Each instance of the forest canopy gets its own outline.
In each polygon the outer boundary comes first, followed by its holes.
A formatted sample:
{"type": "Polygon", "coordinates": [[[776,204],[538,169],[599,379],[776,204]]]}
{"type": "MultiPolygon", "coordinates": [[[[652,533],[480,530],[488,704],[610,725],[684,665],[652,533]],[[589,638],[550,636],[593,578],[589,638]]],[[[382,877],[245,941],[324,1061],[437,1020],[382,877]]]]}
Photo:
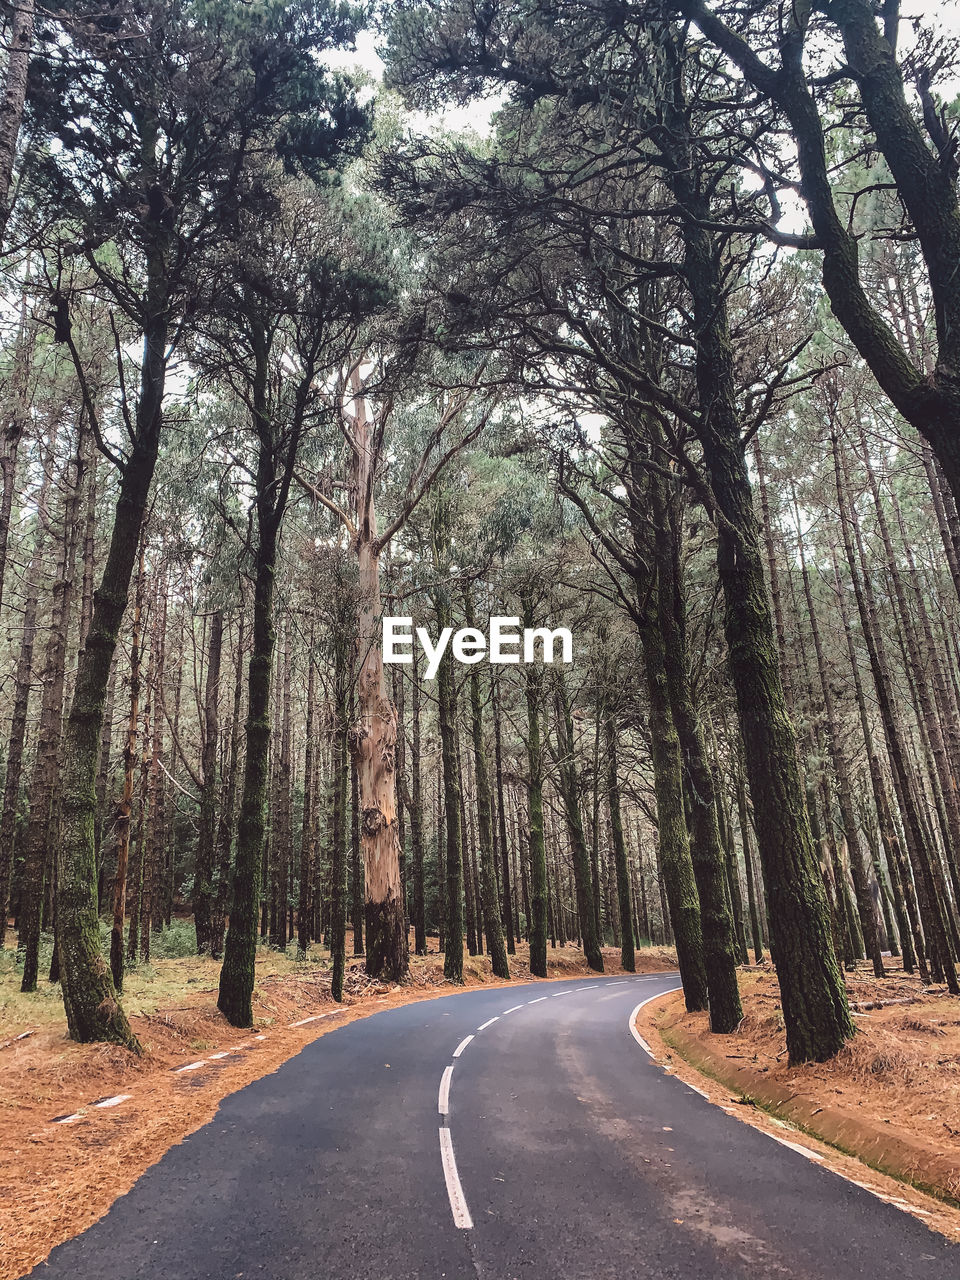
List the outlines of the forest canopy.
{"type": "Polygon", "coordinates": [[[233,1026],[250,1026],[258,947],[329,964],[332,996],[342,999],[349,947],[375,979],[404,981],[411,956],[442,949],[447,981],[461,984],[465,955],[485,954],[501,979],[524,944],[532,974],[546,977],[549,949],[575,943],[596,971],[612,946],[629,972],[642,945],[674,945],[686,1003],[725,1035],[741,1024],[738,967],[769,953],[776,968],[790,1061],[827,1060],[855,1034],[843,974],[865,959],[879,980],[894,965],[960,994],[960,234],[957,40],[891,1],[823,0],[817,6],[728,0],[402,0],[373,7],[322,0],[121,0],[36,7],[20,0],[0,6],[0,759],[0,928],[23,992],[59,982],[71,1037],[140,1048],[123,1008],[124,974],[173,941],[221,962],[217,1005],[233,1026]],[[554,661],[497,661],[492,624],[554,640],[554,661]],[[384,618],[406,626],[384,652],[384,618]],[[357,39],[379,56],[355,67],[357,39]]]}

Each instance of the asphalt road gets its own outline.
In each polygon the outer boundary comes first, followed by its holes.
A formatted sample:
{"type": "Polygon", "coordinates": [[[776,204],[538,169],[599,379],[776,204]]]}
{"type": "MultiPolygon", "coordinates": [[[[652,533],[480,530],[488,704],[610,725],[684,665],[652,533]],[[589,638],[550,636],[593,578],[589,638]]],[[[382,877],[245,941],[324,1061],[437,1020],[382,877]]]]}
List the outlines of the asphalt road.
{"type": "Polygon", "coordinates": [[[960,1252],[917,1220],[714,1106],[652,1062],[628,1030],[629,1014],[641,1000],[677,985],[671,974],[475,990],[383,1012],[326,1034],[276,1071],[224,1100],[214,1120],[169,1151],[85,1234],[58,1247],[31,1275],[49,1280],[435,1280],[668,1280],[837,1280],[863,1276],[875,1280],[959,1280],[960,1252]]]}

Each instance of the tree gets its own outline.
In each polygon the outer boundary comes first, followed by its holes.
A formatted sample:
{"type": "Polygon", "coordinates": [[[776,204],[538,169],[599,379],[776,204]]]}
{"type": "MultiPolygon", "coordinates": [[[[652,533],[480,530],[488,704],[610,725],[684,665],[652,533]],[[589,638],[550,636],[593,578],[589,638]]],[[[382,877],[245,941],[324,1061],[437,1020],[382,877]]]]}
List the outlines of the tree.
{"type": "Polygon", "coordinates": [[[217,267],[216,252],[253,192],[241,178],[248,155],[267,148],[291,165],[323,171],[365,130],[364,117],[343,85],[330,81],[314,55],[353,38],[354,12],[306,3],[265,15],[231,12],[227,22],[219,5],[124,6],[91,18],[60,10],[34,62],[30,93],[34,137],[44,152],[32,175],[38,198],[61,210],[69,249],[83,260],[93,288],[109,298],[144,342],[137,393],[128,398],[123,377],[122,419],[114,431],[100,419],[71,330],[69,292],[54,293],[55,338],[70,350],[92,431],[120,475],[114,522],[76,682],[63,748],[63,833],[58,852],[58,943],[64,1000],[72,1038],[84,1041],[105,1039],[138,1049],[99,949],[96,894],[95,787],[104,698],[161,440],[167,366],[189,310],[217,267]]]}

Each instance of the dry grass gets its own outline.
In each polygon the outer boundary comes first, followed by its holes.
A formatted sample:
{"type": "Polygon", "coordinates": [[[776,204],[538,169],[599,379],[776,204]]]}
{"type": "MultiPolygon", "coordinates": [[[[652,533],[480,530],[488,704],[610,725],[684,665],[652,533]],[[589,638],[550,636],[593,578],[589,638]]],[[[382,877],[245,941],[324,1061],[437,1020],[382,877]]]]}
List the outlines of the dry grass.
{"type": "Polygon", "coordinates": [[[851,1003],[869,1011],[854,1015],[858,1034],[829,1062],[790,1067],[787,1063],[785,1037],[775,974],[770,968],[745,972],[740,980],[746,1014],[736,1035],[715,1037],[708,1031],[705,1015],[684,1015],[682,1023],[734,1065],[747,1066],[773,1082],[785,1084],[815,1107],[838,1108],[888,1127],[928,1146],[930,1152],[954,1154],[960,1162],[960,1001],[938,988],[924,989],[919,979],[894,968],[885,980],[876,980],[866,965],[846,976],[851,1003]]]}

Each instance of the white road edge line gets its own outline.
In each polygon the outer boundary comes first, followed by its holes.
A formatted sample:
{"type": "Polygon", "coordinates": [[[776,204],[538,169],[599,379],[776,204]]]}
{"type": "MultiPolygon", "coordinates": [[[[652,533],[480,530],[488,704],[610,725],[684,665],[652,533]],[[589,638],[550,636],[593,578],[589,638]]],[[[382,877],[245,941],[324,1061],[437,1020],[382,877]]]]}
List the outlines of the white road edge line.
{"type": "Polygon", "coordinates": [[[446,1118],[449,1112],[449,1095],[453,1069],[454,1069],[452,1064],[446,1067],[442,1075],[439,1090],[438,1103],[439,1113],[446,1118]]]}
{"type": "MultiPolygon", "coordinates": [[[[827,1162],[825,1157],[805,1147],[768,1132],[769,1137],[840,1177],[851,1184],[898,1208],[907,1206],[901,1210],[924,1216],[931,1216],[928,1211],[917,1208],[908,1202],[900,1201],[887,1196],[878,1189],[854,1179],[827,1162]]],[[[635,1024],[637,1015],[644,1006],[667,992],[659,992],[638,1004],[629,1015],[628,1027],[633,1037],[650,1057],[654,1057],[652,1050],[636,1029],[635,1024]]],[[[730,1108],[721,1106],[720,1109],[727,1115],[740,1117],[730,1108]]],[[[691,1085],[687,1085],[703,1095],[709,1102],[709,1095],[691,1085]]],[[[680,984],[670,990],[681,990],[680,984]]],[[[664,1067],[664,1071],[669,1073],[669,1068],[664,1067]]]]}
{"type": "Polygon", "coordinates": [[[710,1097],[708,1093],[697,1086],[687,1081],[680,1081],[683,1083],[690,1089],[708,1101],[710,1101],[710,1097]]]}
{"type": "Polygon", "coordinates": [[[459,1058],[468,1045],[472,1042],[474,1036],[473,1034],[469,1034],[462,1040],[452,1055],[454,1059],[459,1058]]]}
{"type": "MultiPolygon", "coordinates": [[[[654,1058],[654,1053],[649,1045],[636,1029],[635,1022],[640,1011],[646,1004],[669,992],[658,992],[637,1004],[628,1017],[628,1028],[633,1037],[650,1058],[654,1058]]],[[[679,984],[675,987],[668,990],[674,991],[681,989],[679,984]]]]}
{"type": "Polygon", "coordinates": [[[819,1154],[801,1145],[779,1137],[777,1135],[769,1134],[776,1142],[815,1162],[820,1163],[825,1159],[819,1154]]]}
{"type": "Polygon", "coordinates": [[[465,1198],[457,1169],[450,1130],[442,1126],[439,1131],[441,1158],[449,1201],[455,1226],[462,1229],[472,1229],[473,1223],[465,1198]]]}
{"type": "Polygon", "coordinates": [[[499,1015],[491,1018],[479,1027],[477,1029],[477,1033],[485,1029],[491,1025],[499,1019],[499,1015]]]}

